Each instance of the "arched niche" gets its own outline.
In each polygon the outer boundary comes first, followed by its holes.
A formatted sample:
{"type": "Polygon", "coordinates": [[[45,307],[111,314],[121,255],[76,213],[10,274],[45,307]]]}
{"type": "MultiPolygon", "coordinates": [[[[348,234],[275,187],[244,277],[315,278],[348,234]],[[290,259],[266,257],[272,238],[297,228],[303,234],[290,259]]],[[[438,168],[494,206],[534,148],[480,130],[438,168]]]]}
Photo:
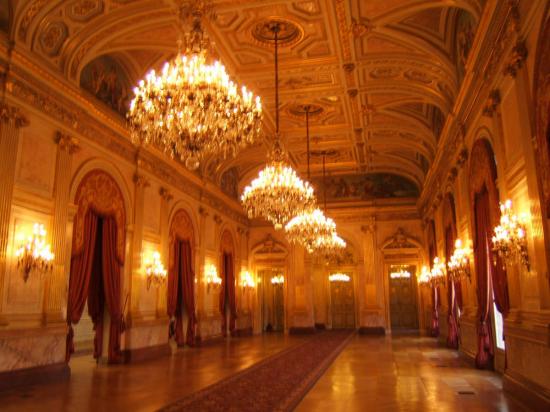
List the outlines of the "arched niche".
{"type": "Polygon", "coordinates": [[[194,263],[193,254],[195,247],[195,237],[192,219],[185,209],[179,208],[174,213],[171,220],[169,232],[169,273],[173,271],[175,261],[174,250],[174,245],[178,240],[183,241],[188,240],[191,246],[192,260],[194,263]]]}
{"type": "Polygon", "coordinates": [[[91,209],[102,215],[112,215],[115,219],[117,226],[117,258],[121,264],[124,262],[126,221],[125,204],[120,187],[112,176],[103,170],[99,169],[93,169],[86,174],[79,183],[74,199],[77,209],[74,220],[72,255],[76,255],[80,253],[83,247],[84,235],[84,219],[87,212],[91,209]]]}

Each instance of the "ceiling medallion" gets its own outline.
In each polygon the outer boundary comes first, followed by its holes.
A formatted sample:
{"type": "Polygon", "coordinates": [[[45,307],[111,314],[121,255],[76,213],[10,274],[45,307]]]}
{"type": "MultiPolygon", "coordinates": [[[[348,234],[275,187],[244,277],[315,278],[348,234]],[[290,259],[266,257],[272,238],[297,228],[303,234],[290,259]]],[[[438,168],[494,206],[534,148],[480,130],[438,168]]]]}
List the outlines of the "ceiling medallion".
{"type": "Polygon", "coordinates": [[[161,72],[157,74],[154,69],[134,89],[134,96],[127,115],[133,141],[142,144],[152,144],[161,148],[171,156],[185,162],[185,166],[191,170],[197,169],[202,158],[206,155],[217,155],[222,157],[235,156],[240,149],[253,143],[261,131],[262,106],[258,96],[254,97],[244,86],[240,88],[231,80],[224,67],[218,60],[213,62],[208,57],[208,51],[213,47],[201,24],[202,17],[212,13],[210,0],[194,0],[182,3],[179,10],[179,19],[183,30],[185,20],[191,20],[191,29],[180,38],[178,55],[164,66],[161,72]]]}
{"type": "Polygon", "coordinates": [[[254,25],[251,29],[251,35],[255,41],[264,46],[272,47],[274,44],[274,34],[272,28],[277,24],[279,28],[279,32],[277,36],[279,47],[289,47],[297,44],[304,38],[304,31],[299,24],[284,18],[276,17],[269,17],[261,20],[254,25]]]}

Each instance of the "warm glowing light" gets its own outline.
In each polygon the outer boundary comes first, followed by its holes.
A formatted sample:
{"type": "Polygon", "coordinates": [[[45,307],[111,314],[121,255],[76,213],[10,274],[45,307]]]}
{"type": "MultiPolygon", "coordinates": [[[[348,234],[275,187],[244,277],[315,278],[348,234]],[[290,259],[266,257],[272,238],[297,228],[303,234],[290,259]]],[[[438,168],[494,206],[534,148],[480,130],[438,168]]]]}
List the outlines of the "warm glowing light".
{"type": "Polygon", "coordinates": [[[294,217],[286,224],[285,229],[286,234],[290,242],[295,244],[298,243],[305,247],[308,253],[312,253],[315,249],[318,238],[331,238],[333,234],[336,230],[336,226],[334,222],[331,218],[327,218],[319,208],[313,210],[304,212],[294,217]]]}
{"type": "Polygon", "coordinates": [[[17,267],[23,271],[23,278],[26,283],[30,274],[33,270],[42,273],[51,272],[53,268],[53,263],[54,255],[51,251],[51,245],[46,243],[46,231],[43,224],[35,223],[33,227],[33,233],[27,237],[27,241],[23,244],[14,252],[17,259],[17,267]]]}
{"type": "Polygon", "coordinates": [[[271,279],[271,283],[274,285],[282,285],[284,282],[284,276],[281,274],[280,274],[273,276],[271,279]]]}
{"type": "Polygon", "coordinates": [[[205,281],[207,285],[207,291],[209,291],[211,286],[212,287],[219,287],[222,283],[222,279],[218,275],[217,271],[216,266],[212,264],[209,264],[205,266],[205,281]]]}
{"type": "Polygon", "coordinates": [[[445,264],[444,260],[440,259],[439,257],[435,257],[433,263],[431,271],[431,279],[432,283],[436,285],[445,282],[445,275],[446,273],[445,264]]]}
{"type": "Polygon", "coordinates": [[[166,282],[167,276],[167,272],[165,269],[161,260],[161,256],[158,251],[154,251],[149,258],[146,259],[145,264],[145,271],[147,278],[147,289],[150,289],[151,284],[158,288],[159,287],[166,282]]]}
{"type": "Polygon", "coordinates": [[[332,255],[336,255],[342,251],[346,246],[346,242],[342,238],[337,235],[337,233],[333,233],[331,237],[318,237],[315,242],[313,247],[315,251],[328,256],[332,255]]]}
{"type": "Polygon", "coordinates": [[[447,265],[448,274],[453,281],[458,281],[463,278],[470,278],[470,258],[472,254],[472,250],[467,241],[465,246],[460,238],[455,241],[455,248],[453,254],[450,259],[447,265]]]}
{"type": "Polygon", "coordinates": [[[342,273],[334,273],[329,275],[329,281],[332,282],[349,282],[350,280],[350,276],[346,274],[342,273]]]}
{"type": "Polygon", "coordinates": [[[429,285],[431,280],[431,273],[429,267],[425,266],[422,266],[420,274],[418,278],[418,283],[422,285],[429,285]]]}
{"type": "Polygon", "coordinates": [[[256,285],[252,275],[247,271],[243,271],[245,272],[241,272],[241,285],[245,290],[247,289],[251,289],[255,288],[256,285]]]}
{"type": "Polygon", "coordinates": [[[406,265],[405,267],[401,267],[397,268],[391,272],[390,273],[390,277],[391,279],[410,278],[412,274],[408,271],[406,265]]]}
{"type": "Polygon", "coordinates": [[[279,160],[269,163],[245,189],[241,197],[241,201],[250,218],[263,217],[274,225],[276,229],[281,229],[288,220],[305,210],[312,207],[315,203],[314,190],[307,181],[303,181],[290,166],[283,161],[279,160]]]}
{"type": "Polygon", "coordinates": [[[185,53],[180,53],[171,61],[166,63],[159,74],[152,69],[133,91],[135,95],[131,103],[127,116],[133,140],[141,143],[157,145],[171,156],[184,161],[187,167],[192,170],[197,168],[201,159],[208,154],[220,155],[224,157],[235,156],[239,149],[251,143],[259,136],[261,129],[262,106],[260,100],[244,87],[240,88],[231,80],[223,64],[217,61],[210,63],[207,58],[207,51],[211,46],[201,26],[202,11],[197,8],[189,13],[193,18],[191,33],[186,34],[186,43],[185,53]]]}
{"type": "Polygon", "coordinates": [[[527,246],[526,231],[526,221],[527,219],[525,215],[519,217],[513,213],[511,200],[507,200],[504,204],[500,204],[501,217],[500,218],[500,224],[494,228],[494,234],[492,237],[493,249],[499,257],[503,259],[503,264],[511,264],[518,262],[526,266],[529,271],[529,262],[527,246]]]}

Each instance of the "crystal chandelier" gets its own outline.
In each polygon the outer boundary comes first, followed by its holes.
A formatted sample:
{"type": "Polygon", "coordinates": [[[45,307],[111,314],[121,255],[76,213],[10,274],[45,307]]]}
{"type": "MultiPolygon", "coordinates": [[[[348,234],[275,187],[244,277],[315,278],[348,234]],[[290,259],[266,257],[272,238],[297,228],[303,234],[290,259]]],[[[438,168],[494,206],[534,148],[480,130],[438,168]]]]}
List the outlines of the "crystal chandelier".
{"type": "Polygon", "coordinates": [[[332,282],[349,282],[350,280],[350,276],[346,274],[342,273],[334,273],[329,275],[329,281],[332,282]]]}
{"type": "Polygon", "coordinates": [[[29,236],[26,243],[22,245],[16,250],[15,255],[17,259],[17,267],[23,271],[23,279],[26,283],[32,270],[42,273],[51,272],[53,268],[53,263],[54,255],[51,251],[51,246],[46,243],[46,231],[43,224],[34,223],[33,234],[29,236]]]}
{"type": "Polygon", "coordinates": [[[201,18],[210,8],[206,0],[195,0],[180,7],[180,19],[192,18],[192,30],[185,35],[183,43],[185,51],[182,55],[182,41],[177,57],[166,64],[159,74],[152,70],[134,89],[135,96],[131,102],[127,115],[132,138],[136,142],[159,146],[172,157],[179,159],[191,170],[197,169],[201,159],[208,154],[220,155],[224,157],[235,156],[238,150],[254,141],[260,132],[262,112],[260,98],[256,97],[243,86],[239,94],[237,85],[231,81],[223,65],[217,61],[210,63],[207,58],[208,49],[211,45],[201,26],[201,18]]]}
{"type": "Polygon", "coordinates": [[[334,232],[330,237],[318,237],[314,243],[313,248],[315,251],[328,257],[337,256],[346,246],[346,242],[334,232]]]}
{"type": "MultiPolygon", "coordinates": [[[[503,261],[503,264],[512,264],[519,261],[523,265],[529,270],[529,262],[527,246],[525,218],[520,218],[512,212],[512,200],[507,200],[504,204],[500,204],[501,217],[500,218],[500,224],[494,228],[494,234],[492,238],[493,249],[503,261]]],[[[495,265],[497,264],[495,259],[495,265]]]]}
{"type": "Polygon", "coordinates": [[[280,274],[273,276],[271,279],[271,283],[276,286],[276,285],[280,285],[284,284],[284,276],[281,274],[280,274]]]}
{"type": "Polygon", "coordinates": [[[284,152],[281,145],[279,131],[279,103],[278,70],[278,36],[280,29],[280,24],[276,22],[268,27],[273,35],[275,50],[275,96],[276,124],[275,143],[271,155],[271,161],[245,189],[241,197],[241,201],[250,218],[262,217],[274,224],[275,229],[279,230],[292,217],[312,207],[315,203],[314,191],[310,184],[300,179],[292,167],[286,163],[284,152]]]}
{"type": "Polygon", "coordinates": [[[397,268],[396,268],[390,272],[390,278],[393,279],[397,279],[410,278],[412,274],[408,271],[406,266],[402,266],[397,268]]]}
{"type": "Polygon", "coordinates": [[[317,208],[312,211],[306,211],[298,215],[292,219],[286,224],[285,229],[287,237],[291,243],[298,243],[303,245],[310,254],[315,250],[316,243],[318,238],[330,238],[336,230],[336,226],[334,222],[331,218],[327,218],[321,210],[317,208]]]}
{"type": "MultiPolygon", "coordinates": [[[[319,208],[304,211],[293,218],[286,224],[285,231],[288,239],[291,243],[303,245],[309,254],[315,251],[315,243],[319,237],[323,237],[330,238],[336,230],[336,226],[333,220],[326,217],[319,208]]],[[[306,138],[308,150],[307,151],[307,160],[308,180],[310,179],[309,144],[309,115],[311,106],[307,105],[304,108],[306,119],[306,138]]]]}
{"type": "Polygon", "coordinates": [[[459,281],[463,278],[468,278],[469,280],[471,275],[470,270],[470,257],[472,253],[472,249],[468,246],[463,246],[461,239],[457,239],[455,242],[455,248],[453,254],[450,259],[447,265],[447,270],[450,278],[454,281],[459,281]]]}
{"type": "Polygon", "coordinates": [[[165,269],[161,260],[160,252],[154,251],[150,260],[150,261],[145,262],[145,270],[147,278],[147,290],[149,290],[152,284],[157,288],[166,282],[167,275],[167,271],[165,269]]]}
{"type": "Polygon", "coordinates": [[[245,272],[241,272],[240,278],[241,276],[241,287],[242,287],[244,291],[251,290],[255,288],[256,284],[254,280],[252,275],[247,271],[243,271],[245,272]]]}
{"type": "Polygon", "coordinates": [[[427,266],[423,266],[421,270],[421,272],[418,278],[418,283],[421,285],[429,285],[431,280],[431,275],[430,270],[427,266]]]}

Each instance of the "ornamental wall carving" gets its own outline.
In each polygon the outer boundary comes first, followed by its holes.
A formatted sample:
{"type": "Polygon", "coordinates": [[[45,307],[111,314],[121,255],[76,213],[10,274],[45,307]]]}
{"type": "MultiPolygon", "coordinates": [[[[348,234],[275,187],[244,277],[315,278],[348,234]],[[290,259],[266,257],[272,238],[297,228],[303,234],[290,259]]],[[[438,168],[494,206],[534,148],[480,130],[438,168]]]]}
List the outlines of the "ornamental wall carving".
{"type": "Polygon", "coordinates": [[[169,268],[170,272],[173,270],[175,262],[174,249],[175,242],[189,240],[191,247],[191,254],[193,257],[193,250],[195,246],[195,239],[193,225],[192,221],[188,213],[183,209],[179,209],[174,215],[170,224],[169,237],[169,268]]]}
{"type": "Polygon", "coordinates": [[[78,255],[83,251],[84,233],[84,220],[87,213],[90,209],[101,215],[109,215],[114,217],[117,225],[117,246],[116,250],[117,258],[120,263],[124,263],[125,239],[125,209],[124,200],[119,187],[113,178],[107,172],[97,169],[95,169],[86,174],[79,185],[76,194],[74,203],[77,205],[77,210],[74,220],[73,239],[72,256],[78,255]]]}

